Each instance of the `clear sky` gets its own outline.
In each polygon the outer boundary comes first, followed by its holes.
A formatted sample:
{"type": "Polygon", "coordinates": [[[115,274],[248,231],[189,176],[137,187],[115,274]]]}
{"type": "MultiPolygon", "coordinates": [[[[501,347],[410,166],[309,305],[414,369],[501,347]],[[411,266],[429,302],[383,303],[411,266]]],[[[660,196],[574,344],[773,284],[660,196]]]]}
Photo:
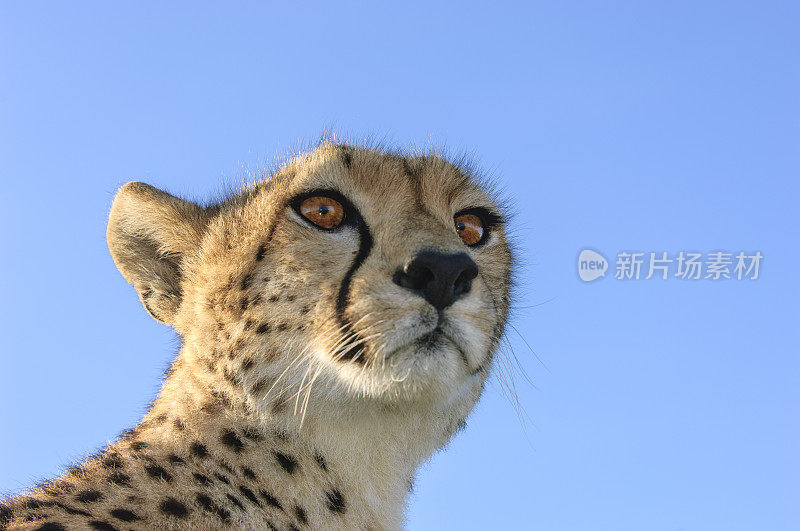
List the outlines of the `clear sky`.
{"type": "Polygon", "coordinates": [[[1,2],[0,11],[0,492],[15,493],[96,449],[138,420],[178,346],[174,333],[148,316],[111,261],[105,242],[106,217],[114,190],[128,180],[141,180],[187,197],[206,199],[329,128],[357,138],[376,133],[401,146],[431,143],[473,153],[482,167],[497,178],[515,204],[514,234],[520,261],[517,306],[509,339],[532,384],[516,374],[517,393],[527,419],[522,423],[496,383],[490,386],[464,432],[420,472],[408,513],[409,529],[678,530],[787,530],[800,528],[800,250],[798,215],[800,153],[800,8],[796,2],[452,2],[208,3],[192,2],[1,2]],[[758,280],[664,279],[615,280],[615,261],[620,251],[651,253],[761,251],[758,280]],[[611,261],[606,277],[586,283],[577,276],[577,256],[589,247],[611,261]]]}

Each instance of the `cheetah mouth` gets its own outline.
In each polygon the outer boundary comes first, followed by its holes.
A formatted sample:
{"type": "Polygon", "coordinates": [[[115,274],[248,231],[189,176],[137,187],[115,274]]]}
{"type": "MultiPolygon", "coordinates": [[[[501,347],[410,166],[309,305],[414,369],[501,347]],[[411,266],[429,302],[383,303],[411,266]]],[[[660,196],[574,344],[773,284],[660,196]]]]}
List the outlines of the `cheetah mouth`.
{"type": "Polygon", "coordinates": [[[451,338],[448,337],[442,329],[440,325],[438,325],[433,331],[423,335],[412,342],[416,346],[421,350],[432,350],[441,345],[444,339],[453,342],[451,338]]]}
{"type": "MultiPolygon", "coordinates": [[[[399,358],[409,356],[420,361],[435,358],[448,352],[456,354],[471,375],[479,371],[481,367],[474,367],[467,353],[470,349],[468,344],[459,339],[458,329],[453,327],[453,323],[440,312],[436,320],[427,324],[419,323],[416,333],[412,329],[401,334],[402,338],[397,337],[393,341],[390,337],[384,347],[388,347],[380,357],[382,363],[391,362],[399,358]]],[[[371,361],[376,362],[378,353],[382,351],[383,347],[375,345],[364,340],[364,335],[347,321],[346,333],[351,339],[334,356],[337,361],[354,363],[358,365],[369,366],[371,361]]]]}
{"type": "Polygon", "coordinates": [[[385,356],[385,360],[389,360],[393,357],[401,353],[409,350],[417,354],[421,354],[425,356],[432,356],[442,352],[447,347],[454,348],[465,365],[472,371],[468,358],[460,343],[445,331],[441,324],[439,324],[431,331],[423,334],[416,338],[401,345],[394,349],[385,356]]]}
{"type": "MultiPolygon", "coordinates": [[[[384,361],[387,361],[397,354],[411,348],[416,352],[423,352],[432,354],[448,344],[454,346],[459,352],[462,357],[466,358],[457,342],[448,336],[441,327],[437,325],[435,329],[396,347],[389,352],[384,357],[384,361]]],[[[348,361],[363,362],[366,358],[367,350],[359,332],[350,332],[355,339],[351,340],[352,346],[345,348],[341,354],[337,356],[339,360],[348,361]]]]}

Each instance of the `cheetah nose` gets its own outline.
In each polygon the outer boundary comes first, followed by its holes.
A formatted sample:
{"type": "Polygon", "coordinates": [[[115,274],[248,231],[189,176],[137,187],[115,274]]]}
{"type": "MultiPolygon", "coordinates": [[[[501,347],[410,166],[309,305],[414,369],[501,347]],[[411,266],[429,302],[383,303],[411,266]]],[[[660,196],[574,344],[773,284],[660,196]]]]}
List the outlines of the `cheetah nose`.
{"type": "Polygon", "coordinates": [[[393,275],[393,283],[418,293],[438,310],[442,310],[454,303],[457,299],[471,290],[471,282],[479,273],[478,267],[468,254],[461,252],[453,254],[447,254],[436,251],[425,250],[418,253],[406,262],[404,266],[393,275]]]}

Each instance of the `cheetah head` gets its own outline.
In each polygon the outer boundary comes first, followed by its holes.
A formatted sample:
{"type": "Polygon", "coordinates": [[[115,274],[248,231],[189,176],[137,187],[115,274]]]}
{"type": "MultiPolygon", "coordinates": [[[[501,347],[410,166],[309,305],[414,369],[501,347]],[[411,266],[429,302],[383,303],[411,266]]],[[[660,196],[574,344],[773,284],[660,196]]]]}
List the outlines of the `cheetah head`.
{"type": "Polygon", "coordinates": [[[202,206],[176,198],[142,183],[129,183],[120,190],[111,209],[108,237],[111,254],[126,279],[134,285],[148,313],[175,328],[184,340],[184,360],[210,377],[209,381],[230,393],[239,393],[258,408],[283,396],[320,396],[329,401],[375,400],[387,404],[412,401],[451,400],[481,392],[507,318],[512,260],[504,229],[503,209],[469,171],[437,156],[404,156],[372,149],[328,144],[297,158],[266,179],[217,204],[202,206]]]}

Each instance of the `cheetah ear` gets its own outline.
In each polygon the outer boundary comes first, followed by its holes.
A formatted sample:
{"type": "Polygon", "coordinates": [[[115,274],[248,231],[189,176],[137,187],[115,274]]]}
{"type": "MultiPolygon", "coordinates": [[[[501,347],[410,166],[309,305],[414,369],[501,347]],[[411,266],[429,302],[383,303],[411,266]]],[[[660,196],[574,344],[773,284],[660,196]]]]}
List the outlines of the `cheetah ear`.
{"type": "Polygon", "coordinates": [[[119,190],[112,204],[107,231],[107,239],[112,258],[125,279],[134,285],[145,308],[154,318],[166,324],[172,323],[182,298],[181,288],[182,266],[186,256],[195,252],[198,248],[207,220],[202,208],[195,204],[178,198],[141,182],[129,182],[119,190]]]}

